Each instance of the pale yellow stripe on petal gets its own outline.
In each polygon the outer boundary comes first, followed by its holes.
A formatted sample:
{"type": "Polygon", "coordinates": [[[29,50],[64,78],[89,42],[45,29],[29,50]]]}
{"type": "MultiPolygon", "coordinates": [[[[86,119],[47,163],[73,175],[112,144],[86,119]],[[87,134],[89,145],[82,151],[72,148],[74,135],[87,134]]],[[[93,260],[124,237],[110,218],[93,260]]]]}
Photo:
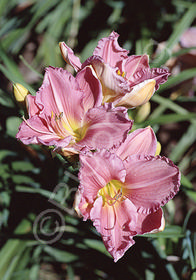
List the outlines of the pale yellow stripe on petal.
{"type": "Polygon", "coordinates": [[[147,80],[135,86],[131,92],[127,94],[118,102],[117,106],[124,106],[128,108],[136,107],[144,104],[149,101],[149,100],[152,96],[154,93],[155,89],[156,81],[152,79],[148,80],[147,80]]]}

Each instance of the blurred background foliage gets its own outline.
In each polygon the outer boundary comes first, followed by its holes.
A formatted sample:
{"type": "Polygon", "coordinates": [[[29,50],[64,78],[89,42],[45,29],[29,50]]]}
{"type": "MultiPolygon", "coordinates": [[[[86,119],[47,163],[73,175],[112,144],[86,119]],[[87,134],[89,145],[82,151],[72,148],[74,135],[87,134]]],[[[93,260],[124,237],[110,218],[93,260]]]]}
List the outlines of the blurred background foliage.
{"type": "Polygon", "coordinates": [[[89,279],[144,279],[149,280],[174,279],[196,279],[196,149],[196,98],[195,94],[196,84],[196,55],[190,52],[196,47],[196,38],[191,38],[195,45],[185,48],[180,44],[181,36],[186,29],[196,24],[196,4],[190,0],[153,0],[149,1],[75,0],[8,0],[0,0],[0,116],[0,234],[0,280],[54,280],[68,279],[72,280],[89,279]],[[151,125],[155,131],[162,148],[161,154],[171,158],[179,167],[183,174],[181,189],[177,196],[164,207],[167,228],[162,233],[135,238],[137,243],[115,264],[105,249],[100,237],[90,222],[83,222],[74,212],[72,208],[75,190],[78,184],[77,177],[78,170],[60,157],[54,156],[52,152],[41,146],[26,146],[15,139],[23,112],[13,98],[12,88],[13,83],[21,83],[34,95],[42,82],[45,66],[67,67],[61,56],[58,43],[64,40],[83,61],[91,55],[99,39],[110,34],[113,29],[120,34],[119,45],[130,50],[130,54],[149,53],[151,65],[155,67],[168,67],[171,72],[168,82],[160,87],[158,93],[154,95],[150,103],[129,112],[130,117],[135,119],[134,129],[151,125]],[[42,231],[38,232],[34,221],[47,209],[52,209],[54,215],[42,225],[42,231]],[[53,232],[54,228],[60,230],[53,233],[62,237],[54,243],[42,242],[46,233],[53,232]],[[64,227],[53,227],[63,222],[56,221],[63,216],[64,227]],[[40,240],[34,236],[36,230],[40,240]],[[59,217],[54,216],[59,213],[59,217]]]}

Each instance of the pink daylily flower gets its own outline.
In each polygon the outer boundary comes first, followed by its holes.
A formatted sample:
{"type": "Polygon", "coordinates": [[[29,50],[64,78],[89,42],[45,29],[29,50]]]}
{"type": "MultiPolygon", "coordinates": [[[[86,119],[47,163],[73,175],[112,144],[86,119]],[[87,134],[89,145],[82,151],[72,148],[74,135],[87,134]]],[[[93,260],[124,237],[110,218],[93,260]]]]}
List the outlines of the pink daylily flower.
{"type": "Polygon", "coordinates": [[[59,43],[63,59],[74,68],[77,73],[79,71],[88,65],[92,65],[99,80],[101,81],[103,93],[103,103],[108,102],[113,102],[117,106],[124,106],[128,108],[136,107],[145,103],[151,98],[155,91],[159,88],[159,84],[165,83],[169,74],[167,70],[163,68],[156,68],[150,69],[148,61],[148,55],[134,55],[128,56],[128,51],[120,47],[117,40],[119,36],[114,30],[109,36],[100,40],[91,57],[90,57],[82,64],[77,56],[75,56],[73,51],[63,42],[59,43]]]}
{"type": "Polygon", "coordinates": [[[66,156],[79,153],[81,149],[85,148],[89,149],[104,148],[110,148],[121,143],[126,137],[129,130],[131,129],[132,123],[128,118],[127,113],[125,108],[113,108],[111,104],[101,105],[102,94],[100,82],[95,76],[92,67],[87,67],[80,72],[75,79],[69,72],[60,68],[55,68],[49,67],[46,72],[43,83],[36,96],[27,95],[27,107],[29,115],[29,119],[22,122],[16,137],[21,140],[24,144],[41,144],[49,146],[54,146],[58,149],[62,149],[62,153],[66,156]]]}
{"type": "Polygon", "coordinates": [[[125,142],[113,152],[102,149],[94,153],[80,154],[81,167],[79,175],[80,183],[79,189],[77,193],[77,201],[76,210],[83,216],[84,220],[91,219],[97,230],[101,235],[106,248],[113,258],[115,262],[122,257],[127,250],[135,243],[133,236],[142,234],[158,232],[164,229],[164,220],[162,208],[179,190],[180,182],[180,173],[178,167],[173,164],[171,160],[160,156],[154,156],[156,149],[156,138],[152,130],[150,127],[137,130],[129,135],[125,142]]]}

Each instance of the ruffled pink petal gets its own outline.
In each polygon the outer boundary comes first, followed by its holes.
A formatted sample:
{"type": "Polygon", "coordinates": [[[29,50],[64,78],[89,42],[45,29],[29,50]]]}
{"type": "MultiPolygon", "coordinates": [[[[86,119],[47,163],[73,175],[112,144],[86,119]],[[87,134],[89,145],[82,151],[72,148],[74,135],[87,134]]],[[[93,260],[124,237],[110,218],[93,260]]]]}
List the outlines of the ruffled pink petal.
{"type": "Polygon", "coordinates": [[[75,69],[76,72],[80,70],[81,68],[81,64],[80,59],[76,56],[74,54],[73,50],[67,46],[64,42],[60,42],[59,44],[61,52],[62,55],[64,60],[75,69]]]}
{"type": "Polygon", "coordinates": [[[36,99],[37,104],[42,104],[44,107],[43,112],[48,116],[57,116],[61,115],[61,119],[66,129],[71,130],[79,127],[82,120],[84,114],[83,101],[83,93],[80,88],[78,83],[74,77],[67,71],[60,68],[56,68],[50,67],[46,69],[46,75],[45,73],[43,84],[37,94],[36,99]]]}
{"type": "Polygon", "coordinates": [[[107,63],[112,67],[118,67],[118,63],[122,60],[127,58],[128,56],[126,55],[130,52],[120,47],[117,40],[118,40],[119,35],[115,32],[114,31],[108,36],[110,37],[103,38],[98,42],[98,46],[95,49],[93,53],[93,55],[102,57],[105,63],[107,63]]]}
{"type": "Polygon", "coordinates": [[[138,213],[138,216],[137,225],[135,229],[137,232],[137,234],[153,233],[162,231],[164,230],[165,222],[162,208],[159,208],[157,211],[149,214],[146,214],[138,213]]]}
{"type": "Polygon", "coordinates": [[[115,101],[114,104],[116,106],[124,106],[127,108],[132,108],[143,105],[144,104],[148,102],[152,96],[154,94],[155,90],[156,81],[152,79],[148,80],[146,80],[134,86],[130,92],[126,94],[121,98],[115,101]]]}
{"type": "Polygon", "coordinates": [[[74,208],[78,215],[83,217],[83,220],[86,221],[88,219],[90,219],[90,212],[93,206],[93,203],[90,203],[86,197],[82,196],[82,193],[79,189],[78,192],[79,196],[80,194],[80,199],[77,204],[76,206],[76,197],[74,203],[74,208]]]}
{"type": "Polygon", "coordinates": [[[127,115],[123,112],[124,108],[122,110],[116,109],[111,107],[111,104],[105,104],[104,106],[90,109],[86,114],[84,120],[84,124],[88,124],[85,135],[83,139],[76,144],[80,146],[85,146],[90,149],[105,148],[109,149],[115,146],[119,146],[123,142],[127,136],[128,131],[131,129],[133,121],[127,118],[127,115]]]}
{"type": "Polygon", "coordinates": [[[127,158],[124,162],[127,171],[125,192],[125,196],[130,199],[137,208],[139,213],[149,214],[158,210],[162,206],[166,204],[178,192],[180,184],[180,173],[178,167],[174,165],[172,161],[164,157],[157,156],[155,157],[151,156],[135,155],[127,158]]]}
{"type": "Polygon", "coordinates": [[[147,69],[142,69],[134,74],[129,80],[130,84],[130,87],[132,87],[141,83],[145,81],[150,79],[154,79],[156,81],[155,90],[158,90],[160,84],[162,84],[166,82],[170,74],[167,69],[161,68],[155,68],[149,69],[151,68],[145,68],[147,69]]]}
{"type": "Polygon", "coordinates": [[[150,126],[148,126],[148,127],[135,130],[134,132],[130,133],[126,139],[115,151],[116,154],[123,160],[127,158],[128,156],[136,154],[139,155],[141,154],[146,155],[150,155],[154,156],[156,152],[157,142],[154,132],[150,126]]]}
{"type": "Polygon", "coordinates": [[[97,195],[99,190],[112,180],[118,180],[123,182],[125,178],[126,172],[122,160],[116,155],[111,153],[106,150],[102,150],[94,153],[88,153],[85,155],[80,154],[80,160],[81,166],[79,174],[80,185],[79,188],[83,196],[89,203],[93,203],[97,195]]]}
{"type": "Polygon", "coordinates": [[[148,55],[144,54],[145,55],[132,55],[127,58],[123,63],[124,64],[123,67],[126,74],[126,79],[132,81],[135,74],[136,73],[141,71],[142,70],[149,69],[149,62],[148,64],[149,59],[148,55]]]}
{"type": "Polygon", "coordinates": [[[25,145],[32,144],[41,144],[49,146],[55,146],[62,147],[68,145],[72,138],[68,133],[66,137],[62,138],[58,135],[56,133],[52,128],[47,122],[46,119],[36,115],[25,121],[20,125],[19,130],[16,136],[16,138],[20,139],[25,145]]]}
{"type": "Polygon", "coordinates": [[[170,74],[168,70],[163,68],[153,68],[149,71],[151,71],[151,74],[150,79],[154,79],[156,82],[155,90],[158,90],[160,84],[162,84],[166,82],[168,78],[168,77],[170,74]]]}
{"type": "Polygon", "coordinates": [[[87,111],[91,108],[100,106],[102,103],[102,90],[100,82],[97,77],[92,67],[88,66],[83,69],[76,75],[76,79],[79,84],[80,88],[83,90],[84,94],[83,103],[85,111],[87,111]]]}
{"type": "Polygon", "coordinates": [[[41,106],[41,107],[36,104],[36,96],[33,96],[29,94],[26,97],[25,102],[26,100],[27,113],[28,111],[29,117],[31,117],[39,113],[42,108],[43,110],[43,106],[41,106]]]}
{"type": "Polygon", "coordinates": [[[106,203],[104,204],[101,196],[95,202],[92,209],[90,213],[90,217],[93,222],[93,225],[96,227],[97,231],[101,233],[105,246],[108,251],[114,259],[116,263],[135,242],[132,238],[136,233],[130,229],[135,227],[137,223],[137,214],[135,206],[127,199],[121,202],[117,201],[115,205],[109,207],[106,203]]]}
{"type": "Polygon", "coordinates": [[[101,82],[102,86],[103,98],[103,103],[106,102],[113,102],[115,99],[123,96],[130,91],[129,83],[122,76],[117,74],[117,72],[118,68],[113,68],[108,64],[104,63],[103,59],[97,56],[93,56],[88,59],[82,64],[82,68],[83,68],[88,65],[92,65],[95,71],[98,78],[101,82]]]}

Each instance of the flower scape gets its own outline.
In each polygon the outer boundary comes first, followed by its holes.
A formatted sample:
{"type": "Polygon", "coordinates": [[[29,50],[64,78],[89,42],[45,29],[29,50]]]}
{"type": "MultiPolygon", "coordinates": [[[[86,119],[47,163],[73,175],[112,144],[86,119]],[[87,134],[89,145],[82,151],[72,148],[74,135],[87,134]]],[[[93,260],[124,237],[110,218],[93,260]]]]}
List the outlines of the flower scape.
{"type": "Polygon", "coordinates": [[[133,237],[147,233],[154,233],[164,230],[165,223],[162,207],[178,192],[180,184],[180,173],[178,167],[174,165],[172,161],[165,157],[158,155],[157,140],[151,127],[132,130],[133,121],[129,118],[126,110],[145,104],[159,87],[159,85],[166,82],[169,74],[165,68],[150,68],[147,55],[128,55],[128,51],[120,47],[117,40],[119,35],[113,31],[108,37],[100,40],[92,55],[82,64],[79,59],[63,41],[59,44],[62,55],[65,61],[75,69],[76,73],[75,77],[66,70],[61,68],[47,67],[43,82],[35,97],[29,94],[25,95],[26,108],[28,113],[28,119],[24,118],[16,137],[25,144],[39,144],[52,147],[55,152],[67,157],[78,155],[80,164],[79,177],[80,184],[76,193],[75,210],[85,220],[90,219],[97,230],[101,235],[106,248],[116,263],[135,242],[133,237]]]}

